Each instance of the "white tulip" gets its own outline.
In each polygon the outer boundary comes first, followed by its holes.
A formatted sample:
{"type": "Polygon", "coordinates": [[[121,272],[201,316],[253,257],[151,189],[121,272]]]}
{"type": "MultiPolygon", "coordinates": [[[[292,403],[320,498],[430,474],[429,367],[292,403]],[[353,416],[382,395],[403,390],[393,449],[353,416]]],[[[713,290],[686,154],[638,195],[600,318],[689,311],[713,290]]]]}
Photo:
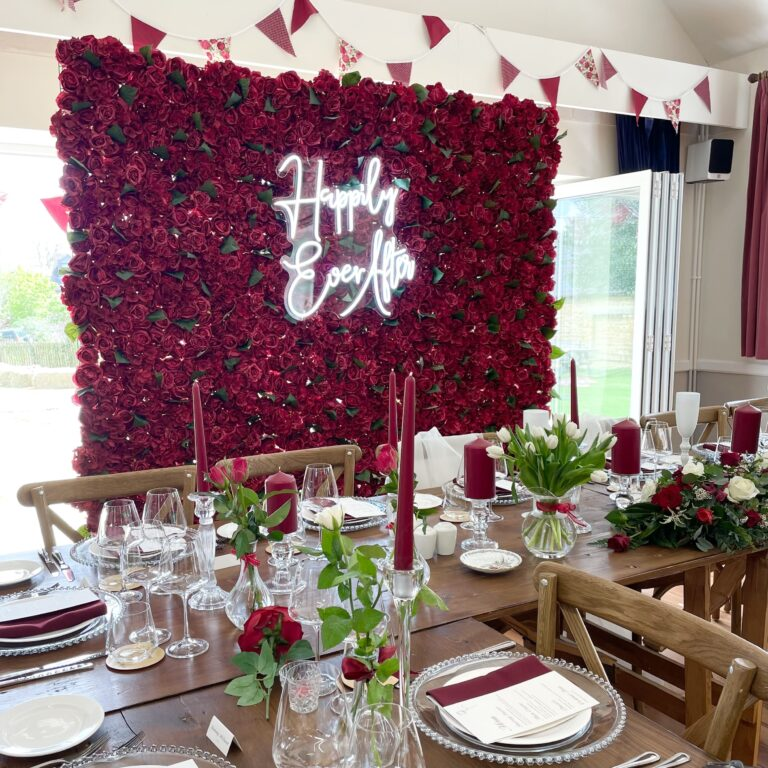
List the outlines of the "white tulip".
{"type": "Polygon", "coordinates": [[[603,470],[594,470],[590,476],[590,480],[595,483],[604,484],[608,483],[608,474],[603,470]]]}
{"type": "Polygon", "coordinates": [[[578,436],[579,430],[578,426],[572,421],[568,421],[565,426],[565,432],[567,436],[571,438],[575,438],[578,436]]]}
{"type": "Polygon", "coordinates": [[[509,443],[511,440],[511,434],[508,428],[502,427],[496,434],[498,439],[502,443],[509,443]]]}
{"type": "Polygon", "coordinates": [[[599,435],[598,442],[598,444],[601,444],[607,441],[613,437],[612,433],[610,432],[604,432],[599,435]]]}
{"type": "Polygon", "coordinates": [[[739,476],[734,476],[729,482],[725,489],[729,500],[736,503],[749,500],[759,495],[759,490],[753,482],[747,478],[739,476]]]}
{"type": "Polygon", "coordinates": [[[341,505],[334,505],[323,510],[315,515],[315,523],[321,527],[331,530],[335,530],[341,528],[344,518],[344,513],[341,505]]]}
{"type": "Polygon", "coordinates": [[[641,490],[640,499],[641,501],[646,502],[650,500],[652,496],[656,494],[657,488],[657,483],[653,480],[648,480],[643,486],[641,490]]]}
{"type": "Polygon", "coordinates": [[[545,442],[546,446],[551,450],[553,450],[557,448],[559,441],[557,435],[551,435],[546,437],[545,442]]]}
{"type": "Polygon", "coordinates": [[[684,475],[694,475],[700,477],[704,475],[704,468],[703,463],[690,459],[683,468],[681,473],[684,475]]]}
{"type": "Polygon", "coordinates": [[[552,414],[552,420],[554,426],[562,422],[566,421],[566,417],[564,413],[557,412],[552,414]]]}
{"type": "Polygon", "coordinates": [[[530,433],[533,438],[544,438],[546,435],[544,428],[539,426],[532,426],[530,429],[530,433]]]}
{"type": "Polygon", "coordinates": [[[530,442],[530,441],[525,444],[525,449],[531,453],[535,453],[536,452],[536,448],[534,444],[534,443],[530,442]]]}
{"type": "Polygon", "coordinates": [[[493,459],[496,460],[502,459],[504,456],[504,451],[502,447],[497,445],[491,445],[486,448],[487,455],[493,459]]]}
{"type": "Polygon", "coordinates": [[[606,450],[611,448],[614,447],[617,442],[618,438],[615,436],[611,436],[608,444],[606,450]]]}

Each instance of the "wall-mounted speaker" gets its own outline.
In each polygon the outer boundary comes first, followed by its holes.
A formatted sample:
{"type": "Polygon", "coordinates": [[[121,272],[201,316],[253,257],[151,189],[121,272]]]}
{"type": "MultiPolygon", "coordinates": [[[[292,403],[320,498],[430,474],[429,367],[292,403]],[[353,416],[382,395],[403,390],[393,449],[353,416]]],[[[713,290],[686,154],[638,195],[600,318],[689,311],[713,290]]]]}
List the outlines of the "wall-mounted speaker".
{"type": "Polygon", "coordinates": [[[716,138],[688,146],[685,176],[686,183],[695,183],[727,180],[730,176],[732,163],[734,143],[733,139],[720,139],[716,138]]]}

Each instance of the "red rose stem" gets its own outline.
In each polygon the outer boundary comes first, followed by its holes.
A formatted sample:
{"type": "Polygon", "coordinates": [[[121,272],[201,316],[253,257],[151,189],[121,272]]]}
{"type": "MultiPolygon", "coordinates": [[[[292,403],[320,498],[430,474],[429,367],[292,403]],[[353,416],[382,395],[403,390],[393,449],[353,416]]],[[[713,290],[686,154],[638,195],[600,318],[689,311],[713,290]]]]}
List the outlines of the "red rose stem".
{"type": "Polygon", "coordinates": [[[389,399],[388,426],[388,443],[397,451],[398,440],[397,419],[396,380],[396,375],[393,369],[389,377],[389,391],[388,395],[389,399]]]}
{"type": "Polygon", "coordinates": [[[738,453],[744,453],[755,454],[758,450],[762,413],[759,409],[748,403],[734,409],[731,442],[731,450],[738,453]]]}
{"type": "Polygon", "coordinates": [[[641,430],[638,424],[631,419],[626,419],[613,425],[612,433],[618,439],[611,451],[611,470],[614,474],[623,475],[634,475],[640,473],[640,460],[641,430]]]}
{"type": "Polygon", "coordinates": [[[466,498],[485,500],[494,498],[496,494],[495,461],[487,453],[487,449],[492,443],[479,437],[464,446],[464,494],[466,498]]]}
{"type": "Polygon", "coordinates": [[[290,506],[288,513],[282,522],[273,528],[286,534],[294,533],[298,527],[297,509],[298,505],[297,484],[294,477],[279,470],[265,479],[265,493],[280,491],[293,491],[286,493],[279,493],[266,499],[267,514],[270,515],[277,511],[284,503],[289,502],[290,506]]]}
{"type": "Polygon", "coordinates": [[[413,570],[414,541],[413,529],[414,485],[413,479],[414,469],[415,404],[415,380],[412,374],[406,378],[404,392],[400,458],[399,459],[399,478],[394,555],[394,566],[396,570],[413,570]]]}
{"type": "Polygon", "coordinates": [[[575,359],[572,358],[570,364],[570,419],[579,427],[578,397],[577,386],[577,376],[575,359]]]}
{"type": "Polygon", "coordinates": [[[197,477],[196,484],[197,491],[209,491],[209,486],[205,478],[208,468],[204,422],[199,383],[195,381],[192,386],[192,395],[196,472],[197,477]]]}

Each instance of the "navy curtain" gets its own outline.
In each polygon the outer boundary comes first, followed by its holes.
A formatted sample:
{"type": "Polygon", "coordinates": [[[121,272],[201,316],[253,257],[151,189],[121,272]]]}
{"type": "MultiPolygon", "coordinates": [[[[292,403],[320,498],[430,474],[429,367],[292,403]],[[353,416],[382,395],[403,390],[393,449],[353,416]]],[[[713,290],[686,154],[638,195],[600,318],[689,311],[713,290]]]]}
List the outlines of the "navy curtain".
{"type": "Polygon", "coordinates": [[[634,116],[616,115],[617,142],[619,173],[627,173],[643,170],[679,172],[680,146],[679,135],[674,129],[670,121],[650,118],[640,118],[638,125],[634,116]]]}

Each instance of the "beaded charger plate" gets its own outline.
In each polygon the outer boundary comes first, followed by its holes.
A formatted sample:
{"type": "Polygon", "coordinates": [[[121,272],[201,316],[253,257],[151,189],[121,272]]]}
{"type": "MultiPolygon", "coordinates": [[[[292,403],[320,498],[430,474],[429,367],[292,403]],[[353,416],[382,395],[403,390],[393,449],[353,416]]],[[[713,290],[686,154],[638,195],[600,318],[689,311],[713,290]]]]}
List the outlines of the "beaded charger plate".
{"type": "Polygon", "coordinates": [[[626,708],[617,691],[606,681],[582,668],[562,660],[539,657],[543,663],[577,685],[600,703],[593,708],[590,722],[582,731],[562,741],[543,745],[515,746],[501,743],[483,744],[455,726],[427,694],[429,690],[445,685],[458,675],[481,669],[486,672],[523,658],[528,654],[509,652],[468,654],[441,662],[423,671],[413,682],[410,691],[410,702],[417,727],[426,735],[444,747],[472,758],[506,765],[548,765],[574,761],[591,755],[605,748],[615,740],[624,727],[626,720],[626,708]]]}
{"type": "MultiPolygon", "coordinates": [[[[380,509],[381,514],[377,516],[357,519],[349,518],[345,520],[340,530],[344,533],[371,528],[378,527],[386,520],[386,502],[376,497],[352,497],[357,500],[368,503],[380,509]]],[[[310,530],[318,531],[319,527],[314,521],[314,515],[312,511],[303,510],[302,513],[305,527],[310,530]]]]}
{"type": "Polygon", "coordinates": [[[162,768],[181,764],[185,766],[188,760],[190,766],[194,765],[198,768],[236,768],[233,764],[223,758],[204,750],[167,745],[153,746],[144,745],[133,749],[119,750],[105,754],[100,754],[75,760],[67,764],[67,768],[162,768]]]}

